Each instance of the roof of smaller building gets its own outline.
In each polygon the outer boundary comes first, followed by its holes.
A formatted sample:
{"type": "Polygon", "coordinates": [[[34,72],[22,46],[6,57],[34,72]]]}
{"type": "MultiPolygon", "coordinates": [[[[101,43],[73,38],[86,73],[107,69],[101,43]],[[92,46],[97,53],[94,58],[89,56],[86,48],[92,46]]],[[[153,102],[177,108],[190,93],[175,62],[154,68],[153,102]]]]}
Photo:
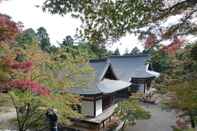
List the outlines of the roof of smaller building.
{"type": "Polygon", "coordinates": [[[110,61],[113,67],[115,73],[119,79],[126,81],[131,81],[131,78],[148,78],[155,77],[155,76],[147,71],[147,60],[149,60],[149,55],[145,54],[139,54],[141,55],[136,55],[118,56],[113,56],[109,58],[110,61]]]}

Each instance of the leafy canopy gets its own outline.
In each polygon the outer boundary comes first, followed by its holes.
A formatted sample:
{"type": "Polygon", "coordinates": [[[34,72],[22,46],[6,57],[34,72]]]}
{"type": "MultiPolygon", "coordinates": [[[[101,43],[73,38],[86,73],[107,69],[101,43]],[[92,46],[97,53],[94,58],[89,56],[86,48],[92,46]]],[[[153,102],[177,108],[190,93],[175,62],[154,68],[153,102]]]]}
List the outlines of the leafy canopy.
{"type": "Polygon", "coordinates": [[[45,0],[42,7],[44,11],[48,11],[53,14],[57,14],[64,15],[70,13],[72,14],[72,16],[80,18],[83,23],[83,29],[79,32],[83,35],[89,40],[95,43],[102,43],[108,41],[119,39],[119,38],[127,33],[133,33],[131,32],[139,33],[145,35],[153,33],[153,29],[159,29],[160,33],[164,38],[168,38],[175,34],[183,35],[184,34],[192,34],[196,32],[196,26],[195,22],[190,21],[196,13],[197,1],[195,0],[174,0],[170,1],[158,0],[79,0],[81,1],[75,0],[45,0]],[[182,15],[182,19],[176,23],[165,28],[161,26],[164,21],[171,16],[175,16],[178,15],[182,15]]]}
{"type": "Polygon", "coordinates": [[[135,120],[145,119],[149,119],[150,117],[150,113],[146,111],[140,106],[138,101],[132,98],[128,99],[130,100],[126,100],[124,101],[119,103],[117,109],[116,107],[115,113],[123,122],[124,120],[124,124],[135,124],[135,120]]]}

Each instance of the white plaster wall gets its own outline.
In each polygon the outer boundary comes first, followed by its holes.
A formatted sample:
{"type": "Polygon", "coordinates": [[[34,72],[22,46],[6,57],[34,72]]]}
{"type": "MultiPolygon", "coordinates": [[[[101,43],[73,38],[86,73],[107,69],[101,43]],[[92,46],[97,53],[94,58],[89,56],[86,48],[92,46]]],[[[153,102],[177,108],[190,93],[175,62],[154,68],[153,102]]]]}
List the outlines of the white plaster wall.
{"type": "Polygon", "coordinates": [[[83,99],[82,104],[82,114],[85,115],[90,116],[94,116],[94,102],[92,101],[84,101],[83,99]]]}
{"type": "Polygon", "coordinates": [[[97,116],[102,113],[102,99],[98,100],[96,102],[96,116],[97,116]]]}

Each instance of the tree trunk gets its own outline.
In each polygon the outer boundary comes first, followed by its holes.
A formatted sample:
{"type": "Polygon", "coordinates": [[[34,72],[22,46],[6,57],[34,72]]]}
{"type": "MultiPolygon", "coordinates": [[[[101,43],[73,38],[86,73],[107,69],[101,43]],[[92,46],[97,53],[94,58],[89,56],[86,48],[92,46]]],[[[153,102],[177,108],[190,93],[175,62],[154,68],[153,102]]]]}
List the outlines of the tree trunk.
{"type": "Polygon", "coordinates": [[[195,128],[195,122],[192,112],[189,112],[190,120],[192,129],[193,128],[195,128]]]}
{"type": "Polygon", "coordinates": [[[123,124],[122,129],[121,127],[121,131],[124,131],[126,123],[126,121],[124,121],[123,124]]]}

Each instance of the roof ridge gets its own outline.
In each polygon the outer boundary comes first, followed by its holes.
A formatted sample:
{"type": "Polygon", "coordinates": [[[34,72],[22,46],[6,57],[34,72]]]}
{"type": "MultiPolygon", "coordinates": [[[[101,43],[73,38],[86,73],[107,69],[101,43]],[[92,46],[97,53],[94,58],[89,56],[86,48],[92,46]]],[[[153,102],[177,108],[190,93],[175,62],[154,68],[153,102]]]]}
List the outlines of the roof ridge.
{"type": "Polygon", "coordinates": [[[122,58],[135,57],[143,57],[150,56],[150,54],[138,54],[136,55],[124,55],[120,56],[116,55],[113,55],[109,58],[122,58]]]}

